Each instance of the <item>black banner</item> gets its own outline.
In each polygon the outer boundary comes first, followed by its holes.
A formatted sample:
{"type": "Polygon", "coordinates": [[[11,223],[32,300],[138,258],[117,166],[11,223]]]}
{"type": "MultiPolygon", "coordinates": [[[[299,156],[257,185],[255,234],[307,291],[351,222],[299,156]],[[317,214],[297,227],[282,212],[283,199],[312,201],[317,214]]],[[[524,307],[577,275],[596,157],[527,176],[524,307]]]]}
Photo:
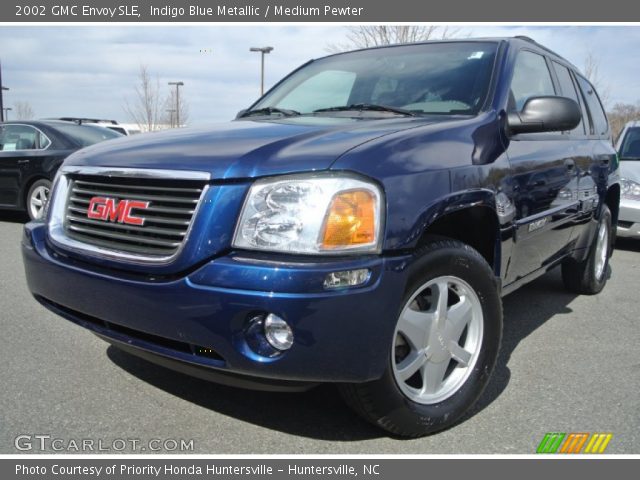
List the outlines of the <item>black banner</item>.
{"type": "Polygon", "coordinates": [[[147,458],[131,459],[48,459],[38,460],[0,459],[0,477],[4,479],[64,478],[105,479],[116,480],[133,478],[142,480],[188,478],[266,478],[277,480],[298,478],[373,479],[384,480],[438,478],[517,478],[521,480],[530,479],[561,478],[600,479],[611,475],[615,471],[619,478],[631,477],[638,465],[637,460],[591,459],[540,459],[457,459],[298,459],[292,457],[288,459],[223,459],[219,458],[184,460],[180,459],[151,459],[147,458]]]}
{"type": "Polygon", "coordinates": [[[392,2],[365,0],[240,0],[198,1],[134,0],[129,3],[117,0],[16,0],[0,3],[0,22],[296,22],[348,22],[352,23],[373,22],[549,22],[627,22],[640,21],[640,10],[635,2],[623,0],[611,0],[605,3],[592,1],[580,2],[541,0],[534,2],[523,0],[484,0],[480,2],[468,0],[436,1],[396,0],[392,2]]]}

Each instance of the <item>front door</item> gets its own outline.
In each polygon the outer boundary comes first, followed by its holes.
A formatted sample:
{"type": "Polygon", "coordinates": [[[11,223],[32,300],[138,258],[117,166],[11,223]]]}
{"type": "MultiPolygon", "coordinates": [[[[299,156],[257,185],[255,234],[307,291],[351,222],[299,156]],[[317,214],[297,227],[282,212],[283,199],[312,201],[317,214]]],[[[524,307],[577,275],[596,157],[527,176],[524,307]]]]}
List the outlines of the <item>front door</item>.
{"type": "MultiPolygon", "coordinates": [[[[513,174],[514,196],[513,200],[516,208],[514,253],[507,272],[506,284],[511,283],[551,263],[565,253],[568,247],[575,219],[578,212],[577,187],[578,179],[576,160],[582,153],[580,143],[572,140],[567,131],[535,134],[520,134],[512,137],[507,151],[513,174]]],[[[524,49],[518,54],[511,86],[509,111],[520,111],[531,96],[561,95],[560,89],[556,87],[546,57],[524,49]]]]}

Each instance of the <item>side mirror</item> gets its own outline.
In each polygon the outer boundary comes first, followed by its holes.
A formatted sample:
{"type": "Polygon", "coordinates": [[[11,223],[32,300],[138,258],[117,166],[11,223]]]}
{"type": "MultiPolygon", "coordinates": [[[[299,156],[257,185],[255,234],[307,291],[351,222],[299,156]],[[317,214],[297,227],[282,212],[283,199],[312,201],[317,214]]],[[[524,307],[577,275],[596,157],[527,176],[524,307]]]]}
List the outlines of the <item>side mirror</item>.
{"type": "Polygon", "coordinates": [[[525,104],[521,112],[508,113],[507,121],[509,129],[512,134],[527,133],[535,133],[572,130],[579,125],[581,118],[581,113],[580,108],[574,100],[568,98],[556,96],[541,96],[529,98],[525,104]]]}
{"type": "Polygon", "coordinates": [[[235,118],[238,119],[242,117],[247,111],[249,109],[242,109],[237,113],[235,118]]]}

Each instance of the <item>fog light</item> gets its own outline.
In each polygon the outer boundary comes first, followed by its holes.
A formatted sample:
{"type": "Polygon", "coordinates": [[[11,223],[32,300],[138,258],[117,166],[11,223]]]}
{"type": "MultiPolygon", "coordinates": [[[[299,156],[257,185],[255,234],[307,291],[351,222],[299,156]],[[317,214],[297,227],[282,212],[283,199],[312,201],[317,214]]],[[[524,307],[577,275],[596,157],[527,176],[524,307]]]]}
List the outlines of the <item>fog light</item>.
{"type": "Polygon", "coordinates": [[[282,351],[290,349],[293,343],[293,333],[289,325],[281,318],[273,314],[268,314],[264,321],[264,328],[265,336],[270,345],[278,350],[282,351]]]}
{"type": "Polygon", "coordinates": [[[329,273],[325,278],[324,283],[324,288],[329,289],[345,287],[350,287],[360,285],[364,283],[369,279],[370,273],[370,269],[358,269],[354,270],[349,270],[329,273]]]}

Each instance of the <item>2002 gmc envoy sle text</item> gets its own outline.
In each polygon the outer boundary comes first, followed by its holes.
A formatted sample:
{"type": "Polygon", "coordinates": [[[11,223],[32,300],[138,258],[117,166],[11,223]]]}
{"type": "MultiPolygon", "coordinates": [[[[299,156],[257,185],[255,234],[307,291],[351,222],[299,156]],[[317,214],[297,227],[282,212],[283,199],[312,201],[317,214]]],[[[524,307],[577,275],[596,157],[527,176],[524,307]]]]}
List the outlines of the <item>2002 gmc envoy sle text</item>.
{"type": "Polygon", "coordinates": [[[166,366],[216,381],[249,388],[302,390],[321,382],[336,382],[348,403],[366,419],[399,436],[420,436],[454,425],[483,392],[497,359],[502,329],[501,297],[556,266],[561,266],[565,285],[576,293],[597,294],[606,282],[620,195],[617,161],[606,118],[594,88],[569,62],[527,38],[432,42],[361,50],[310,61],[285,78],[235,121],[210,129],[184,129],[120,139],[81,150],[67,158],[55,183],[45,221],[25,225],[22,251],[30,290],[42,305],[126,350],[166,366]]]}

